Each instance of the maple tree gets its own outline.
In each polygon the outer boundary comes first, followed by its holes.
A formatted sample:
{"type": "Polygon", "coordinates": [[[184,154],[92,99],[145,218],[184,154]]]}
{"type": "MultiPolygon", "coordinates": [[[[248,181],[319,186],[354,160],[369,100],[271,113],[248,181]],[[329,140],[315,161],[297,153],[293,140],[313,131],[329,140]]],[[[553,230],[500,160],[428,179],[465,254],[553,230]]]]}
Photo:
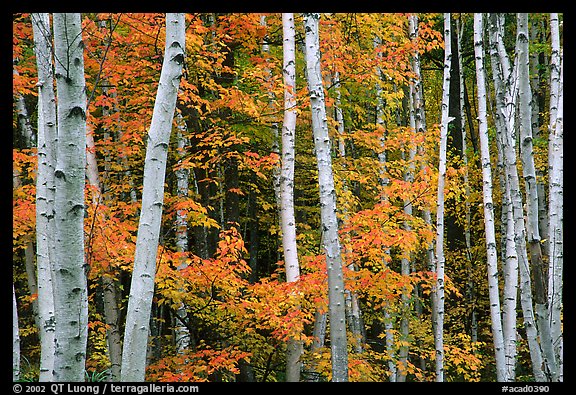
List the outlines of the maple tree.
{"type": "MultiPolygon", "coordinates": [[[[284,64],[285,21],[280,13],[187,13],[181,74],[166,152],[166,170],[157,186],[161,191],[159,234],[148,243],[156,257],[149,263],[154,273],[146,351],[141,353],[145,381],[310,381],[562,381],[562,135],[563,119],[562,14],[450,14],[358,13],[294,14],[294,70],[284,64]],[[281,222],[281,197],[292,199],[293,217],[281,222]],[[291,233],[294,256],[287,254],[282,242],[288,228],[291,233]],[[445,30],[451,41],[452,59],[445,68],[445,30]],[[319,170],[319,160],[332,172],[333,190],[319,170]],[[518,119],[501,110],[509,103],[517,103],[518,119]],[[331,313],[336,283],[341,316],[331,313]],[[483,53],[481,80],[474,50],[483,53]],[[341,267],[341,283],[334,282],[332,267],[341,267]],[[315,119],[321,97],[326,116],[315,119]],[[444,219],[435,220],[441,199],[444,219]],[[282,139],[285,118],[291,135],[282,139]],[[450,93],[450,104],[443,107],[443,95],[450,93]],[[342,342],[329,334],[339,328],[342,342]],[[296,277],[285,265],[298,265],[296,277]],[[326,221],[326,207],[336,216],[326,221]],[[315,156],[327,147],[326,157],[315,156]]],[[[146,182],[145,168],[156,161],[146,157],[155,104],[165,53],[166,15],[158,13],[83,13],[81,17],[85,87],[85,102],[86,174],[82,235],[87,293],[85,376],[119,380],[132,284],[146,182]]],[[[63,121],[48,117],[58,76],[57,36],[50,34],[55,14],[13,14],[13,281],[16,310],[14,379],[50,381],[54,354],[45,322],[50,324],[50,262],[45,259],[53,223],[49,204],[55,204],[50,170],[52,127],[63,128],[63,121]]],[[[67,296],[67,285],[57,281],[52,284],[67,296]]]]}

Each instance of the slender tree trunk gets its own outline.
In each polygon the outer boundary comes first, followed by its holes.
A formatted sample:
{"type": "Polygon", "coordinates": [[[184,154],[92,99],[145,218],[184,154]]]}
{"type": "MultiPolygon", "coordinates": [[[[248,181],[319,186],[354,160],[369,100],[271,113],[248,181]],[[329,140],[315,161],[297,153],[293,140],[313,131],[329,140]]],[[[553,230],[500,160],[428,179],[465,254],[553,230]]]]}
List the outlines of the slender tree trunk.
{"type": "MultiPolygon", "coordinates": [[[[532,94],[531,111],[531,122],[533,138],[543,139],[542,118],[540,117],[541,105],[544,95],[544,90],[541,86],[542,82],[540,77],[541,71],[540,61],[541,51],[531,51],[529,55],[531,72],[530,77],[530,81],[532,94]]],[[[546,198],[546,192],[545,171],[537,167],[536,172],[537,178],[536,182],[537,186],[538,201],[539,229],[541,240],[542,254],[548,257],[549,253],[548,210],[546,198]]],[[[529,27],[531,43],[536,43],[543,38],[539,29],[540,21],[533,20],[529,27]]]]}
{"type": "MultiPolygon", "coordinates": [[[[23,139],[22,143],[22,147],[26,148],[30,148],[34,147],[36,143],[34,138],[34,134],[29,114],[26,108],[24,98],[21,94],[16,99],[16,109],[18,120],[18,128],[23,139]]],[[[36,276],[35,258],[34,249],[34,242],[31,238],[26,244],[24,251],[28,290],[30,295],[37,295],[38,291],[36,276]]],[[[32,302],[32,307],[34,322],[40,333],[40,324],[38,308],[38,301],[36,297],[32,302]]],[[[22,185],[18,170],[13,168],[13,190],[18,188],[22,185]]],[[[13,72],[14,77],[18,75],[17,71],[14,67],[13,72]]],[[[17,62],[14,59],[14,64],[17,62]]]]}
{"type": "Polygon", "coordinates": [[[471,210],[470,199],[471,193],[469,179],[469,167],[467,141],[466,127],[465,96],[466,92],[465,85],[465,78],[462,57],[462,46],[463,30],[462,18],[456,19],[457,52],[459,71],[459,87],[460,109],[461,119],[462,159],[464,167],[463,181],[465,190],[465,211],[464,236],[466,251],[468,279],[467,281],[466,292],[470,305],[471,338],[477,338],[476,313],[474,303],[475,286],[474,281],[471,233],[471,210]]]}
{"type": "Polygon", "coordinates": [[[14,285],[13,286],[13,314],[12,318],[13,332],[13,346],[12,350],[13,354],[13,362],[12,367],[13,371],[12,376],[13,381],[18,381],[20,378],[20,337],[19,332],[18,313],[18,309],[16,295],[14,285]]]}
{"type": "Polygon", "coordinates": [[[143,381],[145,377],[146,354],[152,299],[154,292],[154,282],[164,194],[164,185],[167,155],[178,90],[184,62],[185,44],[185,19],[183,13],[167,13],[166,18],[166,35],[165,54],[151,124],[148,135],[143,184],[142,205],[138,230],[135,256],[125,328],[121,377],[121,381],[143,381]]]}
{"type": "Polygon", "coordinates": [[[486,88],[484,62],[483,27],[483,15],[479,13],[474,13],[474,45],[476,65],[478,104],[478,118],[482,168],[484,213],[484,223],[487,253],[488,283],[490,306],[491,325],[495,354],[497,381],[506,381],[506,368],[504,350],[504,343],[502,326],[498,280],[498,272],[496,242],[494,222],[494,208],[492,195],[493,189],[488,134],[488,125],[486,103],[486,88]]]}
{"type": "Polygon", "coordinates": [[[435,313],[436,329],[434,334],[436,355],[436,382],[444,382],[444,343],[443,338],[444,316],[444,280],[445,282],[444,269],[445,260],[444,253],[444,193],[446,166],[448,125],[453,118],[448,116],[449,102],[450,72],[451,59],[452,55],[451,48],[451,40],[450,13],[444,13],[444,75],[441,124],[440,139],[438,186],[437,201],[436,228],[436,253],[435,257],[436,265],[436,283],[435,287],[436,301],[436,309],[435,313]]]}
{"type": "Polygon", "coordinates": [[[514,101],[516,96],[516,68],[511,68],[503,43],[503,15],[490,14],[490,50],[492,70],[495,88],[496,106],[495,118],[497,130],[501,137],[503,151],[502,155],[506,181],[506,187],[510,194],[510,202],[512,206],[514,222],[514,237],[518,259],[520,287],[520,300],[522,308],[527,339],[529,346],[534,376],[536,381],[546,381],[542,368],[542,356],[538,339],[538,332],[534,318],[530,273],[530,269],[526,249],[526,233],[524,221],[523,207],[516,164],[517,160],[514,141],[515,109],[514,101]]]}
{"type": "MultiPolygon", "coordinates": [[[[424,94],[420,62],[420,54],[417,46],[419,39],[419,21],[418,14],[410,14],[409,21],[410,37],[416,47],[413,51],[411,64],[415,77],[413,83],[415,130],[420,133],[426,133],[427,129],[425,105],[424,94]]],[[[436,272],[434,256],[434,243],[430,242],[426,247],[425,258],[426,265],[429,271],[436,272]]],[[[421,216],[428,229],[433,229],[431,212],[430,207],[426,206],[422,209],[421,216]]],[[[431,312],[436,311],[436,293],[432,292],[430,296],[431,312]]],[[[422,145],[417,148],[418,154],[423,157],[425,153],[422,145]]],[[[433,335],[436,331],[436,322],[433,317],[431,327],[433,335]]],[[[420,170],[424,169],[426,165],[425,161],[421,161],[420,170]]],[[[421,358],[421,366],[425,367],[425,361],[421,358]]]]}
{"type": "MultiPolygon", "coordinates": [[[[182,210],[178,210],[176,214],[176,243],[177,251],[183,255],[177,269],[180,271],[187,267],[186,261],[183,256],[188,250],[188,225],[186,217],[186,212],[182,210]]],[[[183,302],[176,311],[176,313],[180,319],[177,319],[175,330],[175,341],[177,352],[182,353],[188,349],[190,341],[190,334],[188,328],[183,324],[187,318],[187,309],[183,302]]],[[[180,199],[188,199],[189,187],[189,179],[190,171],[186,168],[181,168],[175,171],[177,180],[177,194],[180,199]]],[[[183,155],[186,151],[188,144],[188,140],[185,135],[186,131],[186,124],[180,113],[176,114],[177,124],[177,135],[176,135],[178,151],[178,155],[183,155]]]]}
{"type": "Polygon", "coordinates": [[[55,199],[55,217],[54,304],[55,308],[56,330],[54,369],[54,379],[58,381],[84,381],[88,325],[88,303],[86,269],[84,254],[84,198],[86,155],[86,102],[81,17],[80,13],[68,14],[53,14],[54,33],[55,73],[57,85],[58,142],[57,147],[57,164],[54,175],[56,188],[55,199]]]}
{"type": "MultiPolygon", "coordinates": [[[[21,131],[23,139],[23,146],[27,148],[33,147],[35,143],[34,132],[32,126],[30,117],[28,111],[26,107],[24,96],[19,93],[15,99],[15,100],[18,123],[18,129],[21,131]]],[[[15,77],[19,75],[18,71],[13,67],[13,74],[15,77]]],[[[14,59],[13,63],[16,64],[18,60],[14,59]]]]}
{"type": "Polygon", "coordinates": [[[311,382],[318,382],[320,378],[320,373],[317,372],[314,356],[318,354],[321,349],[324,345],[326,332],[327,320],[327,313],[321,311],[317,309],[315,312],[312,343],[310,347],[310,353],[313,357],[311,361],[307,364],[308,366],[306,370],[306,381],[311,382]]]}
{"type": "MultiPolygon", "coordinates": [[[[493,77],[495,82],[497,99],[494,105],[495,121],[497,132],[496,142],[498,150],[498,164],[502,203],[501,216],[501,257],[504,274],[504,284],[502,318],[503,323],[504,353],[506,371],[502,381],[509,381],[514,380],[515,374],[516,343],[517,335],[517,309],[519,269],[519,260],[516,248],[514,215],[510,187],[510,180],[507,176],[505,149],[507,145],[506,132],[510,124],[502,105],[505,101],[505,97],[501,73],[499,68],[500,60],[498,53],[498,46],[492,38],[496,38],[496,32],[492,27],[491,34],[491,48],[493,77]]],[[[495,20],[492,15],[491,20],[495,20]]]]}
{"type": "MultiPolygon", "coordinates": [[[[419,51],[415,50],[412,55],[412,69],[415,73],[415,77],[413,85],[414,91],[414,104],[415,126],[417,132],[426,133],[427,129],[425,106],[419,51]]],[[[425,262],[428,268],[431,272],[436,272],[434,253],[434,243],[430,242],[426,248],[425,262]]],[[[409,16],[409,26],[412,25],[413,32],[411,39],[417,44],[419,39],[418,18],[417,14],[413,14],[409,16]]],[[[433,229],[431,212],[429,207],[422,208],[422,218],[429,229],[433,229]]],[[[431,311],[436,311],[436,293],[432,292],[430,296],[431,300],[431,311]]],[[[432,322],[432,333],[436,333],[436,321],[433,317],[432,322]]],[[[418,149],[418,153],[423,156],[423,148],[421,145],[418,149]]],[[[421,162],[421,169],[425,167],[425,162],[421,162]]]]}
{"type": "MultiPolygon", "coordinates": [[[[297,114],[296,109],[296,75],[294,15],[290,13],[282,13],[283,37],[283,66],[284,88],[284,118],[282,130],[282,164],[280,178],[280,209],[283,250],[287,283],[294,283],[299,280],[300,274],[296,238],[296,224],[294,212],[294,173],[295,151],[295,134],[297,114]]],[[[300,358],[303,351],[303,345],[301,341],[291,337],[287,343],[286,382],[300,382],[301,363],[300,358]]]]}
{"type": "MultiPolygon", "coordinates": [[[[108,351],[110,362],[110,373],[108,377],[110,381],[117,381],[120,376],[120,369],[122,349],[119,327],[118,288],[114,277],[114,273],[104,273],[101,277],[104,311],[104,315],[107,327],[107,335],[108,351]]],[[[92,189],[93,194],[92,199],[93,208],[96,212],[95,214],[101,223],[105,223],[105,215],[97,212],[98,208],[104,199],[102,192],[102,186],[99,175],[96,156],[96,150],[92,130],[86,134],[86,173],[88,182],[92,189]]]]}
{"type": "Polygon", "coordinates": [[[332,170],[330,138],[328,132],[326,111],[321,73],[318,25],[320,14],[304,14],[307,76],[312,115],[312,125],[314,136],[319,181],[321,216],[321,221],[324,234],[324,245],[328,277],[329,313],[331,354],[332,362],[332,382],[343,382],[348,381],[348,363],[345,315],[344,282],[342,267],[341,247],[339,242],[336,202],[336,195],[332,170]]]}
{"type": "Polygon", "coordinates": [[[38,166],[36,182],[36,240],[37,272],[40,349],[40,365],[39,382],[52,381],[54,362],[55,332],[54,299],[52,277],[54,254],[54,201],[55,189],[54,172],[56,161],[57,120],[54,87],[51,45],[52,37],[49,14],[45,13],[40,14],[36,13],[31,16],[33,27],[36,61],[38,70],[38,114],[37,149],[38,166]]]}
{"type": "MultiPolygon", "coordinates": [[[[280,183],[281,161],[272,168],[273,184],[273,188],[278,209],[279,217],[280,215],[280,183]]],[[[271,130],[273,139],[271,151],[280,157],[280,139],[278,122],[274,120],[271,124],[271,130]]],[[[269,96],[268,107],[274,113],[274,94],[271,87],[267,95],[269,96]]],[[[262,52],[268,57],[270,50],[269,45],[265,40],[262,45],[262,52]]],[[[266,26],[266,16],[262,14],[260,21],[261,26],[266,26]]],[[[266,71],[267,82],[271,81],[272,73],[268,68],[266,71]]]]}
{"type": "MultiPolygon", "coordinates": [[[[362,353],[364,340],[363,327],[360,307],[357,294],[349,290],[345,290],[346,312],[346,317],[352,336],[353,348],[356,353],[362,353]]],[[[334,108],[335,118],[337,125],[338,156],[343,160],[346,156],[346,142],[344,136],[345,127],[343,113],[341,105],[340,76],[337,70],[333,76],[332,85],[335,92],[334,108]]],[[[344,224],[348,223],[349,217],[348,208],[344,206],[341,210],[344,224]]],[[[341,180],[342,186],[342,194],[346,196],[348,192],[348,186],[346,180],[341,180]]],[[[351,272],[355,271],[355,264],[352,261],[347,267],[351,272]]],[[[349,237],[346,233],[344,245],[347,241],[349,237]]],[[[341,165],[345,168],[345,164],[341,165]]]]}
{"type": "Polygon", "coordinates": [[[523,176],[525,182],[527,218],[526,223],[527,234],[534,279],[535,303],[536,318],[540,335],[540,345],[548,369],[547,373],[552,381],[557,381],[558,371],[550,330],[547,294],[541,246],[541,238],[539,232],[539,221],[538,198],[532,139],[532,114],[531,109],[532,95],[530,86],[529,61],[528,13],[517,13],[517,44],[519,91],[518,98],[520,138],[521,142],[520,148],[523,176]]]}
{"type": "Polygon", "coordinates": [[[549,320],[551,328],[551,335],[554,348],[554,352],[558,362],[558,381],[563,381],[563,335],[562,331],[563,285],[562,281],[563,275],[563,73],[562,52],[560,41],[558,14],[552,13],[550,19],[552,50],[551,62],[550,95],[549,157],[548,159],[549,195],[548,215],[549,221],[549,243],[548,292],[549,320]]]}

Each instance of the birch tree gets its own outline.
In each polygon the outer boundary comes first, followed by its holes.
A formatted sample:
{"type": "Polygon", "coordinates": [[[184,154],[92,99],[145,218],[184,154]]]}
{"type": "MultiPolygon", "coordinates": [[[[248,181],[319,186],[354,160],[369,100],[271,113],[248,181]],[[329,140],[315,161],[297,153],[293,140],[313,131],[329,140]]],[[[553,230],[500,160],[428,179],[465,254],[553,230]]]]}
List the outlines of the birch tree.
{"type": "Polygon", "coordinates": [[[436,247],[435,251],[436,271],[436,283],[435,287],[436,301],[436,309],[434,313],[436,325],[434,336],[434,340],[436,353],[436,382],[444,382],[444,347],[443,336],[444,314],[444,266],[445,262],[444,249],[444,193],[447,153],[447,139],[448,125],[453,118],[448,116],[449,102],[450,72],[451,59],[452,55],[451,48],[451,40],[450,13],[444,13],[444,65],[443,94],[441,110],[441,119],[438,184],[437,197],[436,230],[436,247]]]}
{"type": "Polygon", "coordinates": [[[88,302],[86,272],[84,253],[84,198],[86,155],[86,103],[81,15],[77,13],[69,14],[56,12],[53,16],[55,67],[55,73],[57,88],[57,119],[58,123],[57,164],[54,173],[56,191],[54,207],[55,237],[54,278],[54,303],[56,328],[55,337],[54,381],[84,381],[88,325],[88,302]]]}
{"type": "Polygon", "coordinates": [[[323,233],[323,245],[326,255],[326,261],[328,277],[328,283],[330,339],[332,368],[332,382],[343,382],[348,381],[348,363],[346,329],[344,287],[341,250],[338,229],[335,189],[331,158],[331,142],[328,131],[325,102],[320,63],[319,32],[318,27],[320,14],[307,12],[304,16],[307,79],[312,117],[312,126],[314,137],[319,182],[321,222],[323,233]]]}
{"type": "Polygon", "coordinates": [[[514,228],[513,236],[509,230],[507,237],[513,237],[515,242],[518,259],[518,271],[521,303],[525,328],[531,356],[533,373],[536,381],[545,381],[542,365],[542,355],[538,341],[538,331],[533,313],[530,270],[526,247],[526,232],[524,220],[523,205],[519,182],[514,137],[516,115],[514,101],[517,93],[516,88],[517,68],[511,66],[503,41],[503,15],[490,14],[490,54],[495,93],[495,122],[501,143],[502,157],[505,176],[506,192],[510,197],[509,203],[512,208],[514,228]]]}
{"type": "Polygon", "coordinates": [[[506,381],[506,374],[504,348],[498,280],[498,258],[494,221],[494,212],[492,178],[488,134],[488,127],[486,97],[486,88],[484,62],[483,27],[483,15],[479,13],[474,13],[474,45],[478,102],[478,120],[481,155],[484,219],[487,260],[488,284],[490,307],[491,326],[495,353],[497,381],[506,381]]]}
{"type": "Polygon", "coordinates": [[[148,134],[143,183],[142,204],[138,229],[134,265],[127,311],[122,360],[121,381],[143,381],[145,376],[146,355],[152,299],[154,292],[154,282],[164,194],[164,182],[169,141],[185,55],[185,22],[183,13],[167,13],[166,18],[166,30],[165,53],[150,128],[148,134]]]}
{"type": "Polygon", "coordinates": [[[12,318],[13,334],[13,349],[12,347],[13,355],[13,361],[12,368],[13,372],[12,377],[13,381],[18,381],[20,378],[20,340],[18,318],[18,308],[16,299],[16,295],[14,285],[13,286],[13,314],[12,318]]]}
{"type": "MultiPolygon", "coordinates": [[[[281,148],[282,152],[281,161],[280,186],[280,212],[282,236],[282,242],[286,275],[286,281],[293,284],[299,280],[300,274],[296,238],[296,224],[294,212],[294,172],[295,150],[295,134],[297,114],[296,109],[296,73],[295,50],[295,36],[294,17],[293,13],[282,13],[283,39],[283,67],[284,89],[284,116],[281,140],[281,148]]],[[[286,381],[295,382],[300,380],[301,363],[300,359],[303,349],[302,341],[292,338],[287,343],[286,381]]]]}
{"type": "Polygon", "coordinates": [[[560,44],[560,38],[558,14],[552,13],[550,17],[551,39],[552,52],[551,56],[550,99],[549,148],[548,166],[549,188],[549,203],[548,208],[549,228],[549,241],[548,292],[549,320],[551,328],[551,335],[558,366],[557,381],[563,381],[563,340],[561,315],[562,311],[563,289],[562,279],[563,275],[563,74],[562,51],[560,44]]]}
{"type": "MultiPolygon", "coordinates": [[[[175,338],[176,348],[179,353],[183,353],[188,348],[190,341],[190,333],[188,328],[184,324],[187,317],[187,308],[182,302],[176,311],[177,319],[175,330],[175,338]]],[[[178,253],[185,254],[188,250],[188,225],[185,210],[177,210],[175,223],[176,231],[176,245],[178,253]]],[[[176,135],[178,155],[184,155],[189,142],[185,134],[187,130],[185,122],[180,112],[176,115],[177,131],[176,135]]],[[[189,182],[190,170],[183,167],[176,170],[177,188],[177,194],[180,199],[187,199],[189,191],[189,182]]],[[[184,270],[187,266],[185,259],[182,256],[177,270],[184,270]]]]}
{"type": "Polygon", "coordinates": [[[57,126],[56,105],[54,89],[54,76],[51,47],[52,37],[49,13],[35,13],[31,15],[34,38],[35,52],[38,74],[38,114],[37,137],[37,151],[38,165],[36,183],[36,241],[38,301],[40,346],[40,364],[39,381],[51,381],[53,376],[55,330],[54,301],[52,277],[52,267],[54,259],[54,198],[55,191],[54,170],[56,162],[56,150],[57,126]]]}
{"type": "Polygon", "coordinates": [[[540,345],[548,367],[550,379],[557,380],[557,364],[551,338],[547,300],[546,285],[544,279],[544,271],[539,228],[539,220],[538,199],[532,139],[531,105],[532,97],[529,75],[528,13],[517,13],[517,45],[519,90],[517,104],[519,108],[520,149],[523,177],[525,182],[526,200],[526,227],[531,264],[533,269],[535,300],[535,313],[540,336],[540,345]]]}

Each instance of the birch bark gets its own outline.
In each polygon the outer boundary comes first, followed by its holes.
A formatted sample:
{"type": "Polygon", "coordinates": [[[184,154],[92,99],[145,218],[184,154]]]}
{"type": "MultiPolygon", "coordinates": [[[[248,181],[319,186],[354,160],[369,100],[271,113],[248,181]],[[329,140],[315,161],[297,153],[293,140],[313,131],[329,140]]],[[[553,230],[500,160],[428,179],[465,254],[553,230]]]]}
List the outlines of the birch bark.
{"type": "Polygon", "coordinates": [[[122,359],[121,381],[144,381],[148,338],[152,299],[154,292],[154,282],[164,194],[164,185],[167,155],[178,90],[184,62],[185,46],[185,22],[183,13],[167,13],[166,18],[166,38],[164,59],[151,123],[148,135],[145,161],[141,212],[138,230],[135,256],[126,321],[122,359]]]}
{"type": "Polygon", "coordinates": [[[549,228],[549,242],[548,293],[549,319],[554,350],[558,363],[558,381],[563,381],[563,337],[562,328],[563,270],[563,73],[562,50],[560,46],[560,36],[558,14],[552,13],[550,18],[552,53],[551,57],[550,100],[550,109],[548,175],[549,179],[549,204],[548,208],[549,228]]]}
{"type": "MultiPolygon", "coordinates": [[[[300,275],[296,237],[296,224],[294,212],[294,172],[295,150],[295,134],[297,113],[296,108],[296,72],[294,15],[290,13],[282,13],[283,37],[283,67],[284,89],[284,116],[281,141],[282,161],[280,180],[280,207],[283,251],[286,276],[286,282],[293,283],[298,282],[300,275]]],[[[286,381],[293,382],[300,381],[301,362],[300,358],[303,351],[302,341],[292,338],[287,343],[286,381]]]]}
{"type": "Polygon", "coordinates": [[[501,141],[503,162],[506,184],[506,188],[510,194],[509,202],[512,206],[514,229],[514,237],[518,259],[518,263],[520,286],[520,300],[522,308],[525,328],[530,351],[533,373],[536,381],[546,381],[542,367],[542,355],[538,339],[538,332],[534,318],[532,303],[532,296],[530,270],[526,247],[526,233],[521,192],[520,190],[514,139],[515,123],[515,106],[517,69],[511,67],[503,42],[503,15],[490,14],[490,52],[495,91],[495,121],[501,141]]]}
{"type": "Polygon", "coordinates": [[[55,74],[57,86],[57,114],[58,120],[57,163],[54,175],[56,188],[54,205],[55,239],[54,279],[54,304],[56,328],[55,337],[54,381],[84,381],[88,325],[88,301],[85,257],[84,256],[84,198],[86,159],[86,101],[81,17],[79,13],[68,14],[56,13],[53,16],[55,67],[55,74]]]}
{"type": "Polygon", "coordinates": [[[307,77],[312,115],[312,125],[314,137],[318,172],[320,195],[321,221],[324,238],[323,244],[326,254],[326,260],[328,279],[330,339],[332,366],[332,382],[343,382],[348,381],[348,361],[345,314],[344,281],[342,267],[341,247],[338,233],[337,210],[331,159],[331,142],[328,132],[326,111],[320,61],[319,34],[318,27],[320,14],[304,14],[307,77]]]}
{"type": "Polygon", "coordinates": [[[20,378],[20,337],[19,332],[18,313],[18,309],[14,284],[13,285],[13,314],[12,318],[13,332],[13,346],[12,350],[13,354],[13,358],[12,371],[13,369],[12,377],[13,381],[18,381],[20,378]]]}
{"type": "Polygon", "coordinates": [[[31,17],[33,28],[35,51],[38,73],[38,111],[37,150],[38,166],[36,182],[36,239],[37,275],[40,347],[40,363],[39,382],[52,381],[53,374],[55,330],[54,303],[52,276],[52,268],[54,257],[54,199],[55,191],[54,170],[56,163],[57,120],[54,87],[51,45],[52,41],[50,18],[48,13],[33,13],[31,17]]]}
{"type": "Polygon", "coordinates": [[[556,381],[558,373],[557,363],[551,336],[547,300],[546,285],[544,279],[544,267],[541,246],[541,239],[539,231],[539,221],[538,198],[532,139],[532,115],[531,108],[532,96],[530,84],[529,63],[528,13],[517,13],[517,45],[519,89],[518,96],[520,140],[520,148],[523,176],[525,182],[526,198],[526,225],[531,264],[533,269],[535,300],[535,310],[540,338],[540,345],[548,370],[548,374],[551,380],[556,381]]]}
{"type": "MultiPolygon", "coordinates": [[[[182,353],[189,347],[190,341],[190,333],[187,327],[183,324],[187,318],[187,308],[182,302],[175,313],[178,317],[175,327],[175,340],[177,352],[182,353]]],[[[178,252],[184,255],[188,249],[188,225],[186,217],[186,212],[182,210],[178,210],[176,214],[175,227],[176,225],[176,246],[178,252]]],[[[178,151],[178,155],[182,155],[186,152],[189,142],[186,136],[186,124],[181,113],[176,114],[177,132],[176,136],[178,151]]],[[[190,170],[186,168],[180,168],[175,171],[177,182],[177,196],[181,199],[187,199],[189,191],[189,182],[190,170]]],[[[182,270],[188,267],[183,256],[177,269],[182,270]]]]}
{"type": "Polygon", "coordinates": [[[448,124],[454,119],[448,116],[449,104],[450,68],[452,55],[451,48],[451,38],[450,13],[444,13],[444,65],[443,94],[441,110],[441,119],[438,184],[437,197],[436,228],[436,247],[435,251],[436,273],[436,283],[435,287],[436,301],[435,319],[436,325],[434,337],[436,354],[436,382],[444,382],[444,344],[443,337],[444,315],[444,280],[445,282],[444,269],[445,260],[444,251],[444,194],[447,152],[447,144],[448,124]]]}
{"type": "Polygon", "coordinates": [[[474,13],[474,44],[476,71],[478,103],[478,117],[481,157],[483,188],[484,224],[487,254],[488,288],[489,292],[491,324],[495,354],[497,381],[506,381],[506,375],[503,332],[502,327],[498,278],[498,268],[495,230],[494,223],[494,213],[492,177],[488,135],[488,127],[486,97],[486,87],[484,63],[483,24],[483,15],[479,13],[474,13]]]}

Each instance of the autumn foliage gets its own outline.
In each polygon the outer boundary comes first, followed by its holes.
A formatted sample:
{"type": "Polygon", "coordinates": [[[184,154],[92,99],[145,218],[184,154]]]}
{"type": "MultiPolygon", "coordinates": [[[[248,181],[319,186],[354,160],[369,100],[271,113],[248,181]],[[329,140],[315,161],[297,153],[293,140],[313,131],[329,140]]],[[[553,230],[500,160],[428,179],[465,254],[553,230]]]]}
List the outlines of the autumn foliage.
{"type": "MultiPolygon", "coordinates": [[[[297,107],[295,201],[301,277],[297,283],[285,282],[274,179],[279,160],[271,127],[282,122],[283,99],[281,17],[277,14],[266,15],[266,26],[261,24],[261,14],[186,14],[186,61],[178,98],[174,127],[187,142],[179,150],[175,132],[169,150],[163,217],[157,263],[146,378],[153,381],[283,381],[286,341],[298,334],[305,345],[303,379],[330,380],[329,337],[316,349],[312,349],[316,317],[327,312],[326,267],[322,248],[317,180],[302,52],[297,50],[297,107]],[[188,349],[178,352],[174,340],[174,328],[184,325],[191,335],[188,349]],[[187,251],[177,250],[177,216],[186,220],[187,251]],[[184,169],[189,174],[186,195],[178,194],[176,171],[184,169]],[[183,305],[187,312],[183,320],[175,312],[183,305]],[[262,43],[269,43],[270,51],[262,52],[262,43]]],[[[421,15],[418,42],[409,40],[406,14],[329,14],[322,17],[320,29],[322,55],[338,205],[346,290],[359,298],[364,329],[361,354],[349,342],[350,381],[388,381],[390,361],[412,381],[433,381],[434,343],[430,324],[431,298],[436,276],[426,261],[426,253],[434,239],[435,228],[422,219],[424,210],[435,211],[439,104],[434,104],[441,84],[441,70],[426,71],[429,127],[423,134],[408,125],[407,91],[414,77],[410,59],[416,50],[430,66],[443,46],[438,14],[421,15]],[[339,136],[334,106],[341,106],[347,126],[339,136]],[[375,123],[377,100],[384,101],[384,124],[375,123]],[[411,333],[406,337],[399,334],[398,323],[407,318],[411,333]],[[398,354],[401,347],[409,347],[407,366],[399,363],[398,354]],[[401,258],[411,261],[410,274],[401,274],[401,258]],[[339,74],[341,101],[336,104],[335,72],[339,74]],[[372,32],[381,32],[381,43],[375,46],[372,32]],[[392,350],[386,346],[387,333],[394,339],[392,350]],[[341,138],[347,153],[336,152],[341,138]],[[409,201],[414,211],[409,215],[403,209],[409,201]],[[376,83],[380,85],[382,97],[376,97],[376,83]],[[378,157],[386,153],[385,167],[378,157]]],[[[146,142],[162,61],[165,28],[163,14],[125,14],[83,13],[83,30],[88,107],[87,126],[94,139],[102,193],[86,186],[85,253],[88,269],[90,320],[86,370],[90,372],[104,372],[110,369],[102,298],[103,276],[112,279],[119,292],[117,308],[124,320],[134,256],[146,142]]],[[[468,252],[456,242],[448,251],[446,267],[445,377],[449,381],[494,380],[487,295],[481,247],[468,252]],[[471,339],[470,311],[476,311],[477,338],[471,339]]],[[[13,170],[13,271],[19,306],[23,355],[28,363],[23,372],[28,379],[37,378],[39,351],[33,306],[35,297],[27,268],[35,239],[35,188],[36,146],[23,140],[18,124],[19,115],[14,109],[13,170]]],[[[482,247],[481,174],[472,151],[466,168],[459,156],[451,154],[446,183],[447,209],[452,217],[462,222],[465,200],[473,207],[471,227],[474,244],[482,247]],[[469,196],[461,184],[465,170],[473,187],[469,196]]],[[[35,125],[37,79],[29,14],[15,14],[13,20],[14,97],[24,97],[31,124],[35,125]]],[[[303,35],[301,17],[296,17],[296,32],[303,35]]],[[[526,359],[520,359],[520,371],[528,369],[526,359]]]]}

